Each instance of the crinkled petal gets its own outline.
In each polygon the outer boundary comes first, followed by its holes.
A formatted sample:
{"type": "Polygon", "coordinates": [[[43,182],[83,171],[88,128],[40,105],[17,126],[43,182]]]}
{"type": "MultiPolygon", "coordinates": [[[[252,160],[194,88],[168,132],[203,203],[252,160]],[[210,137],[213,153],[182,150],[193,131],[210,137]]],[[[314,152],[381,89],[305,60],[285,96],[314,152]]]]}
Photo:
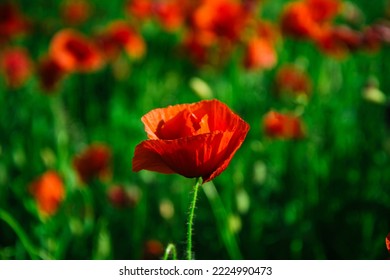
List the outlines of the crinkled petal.
{"type": "Polygon", "coordinates": [[[170,174],[175,173],[164,161],[160,154],[162,154],[160,142],[164,140],[147,140],[142,142],[136,146],[132,163],[132,171],[137,172],[143,170],[147,170],[161,173],[166,174],[170,174]]]}
{"type": "MultiPolygon", "coordinates": [[[[200,102],[189,104],[182,104],[171,106],[164,108],[154,109],[142,117],[142,121],[145,126],[145,130],[149,139],[159,139],[161,138],[167,139],[167,135],[164,134],[162,138],[159,134],[160,127],[172,120],[178,127],[181,126],[179,119],[192,116],[195,119],[200,121],[201,131],[197,131],[196,134],[197,134],[213,131],[232,131],[239,121],[240,117],[232,112],[228,106],[217,100],[205,100],[200,102]],[[209,125],[202,125],[201,121],[206,119],[209,125]],[[184,110],[192,113],[190,114],[183,114],[184,110]],[[206,114],[208,118],[205,118],[206,114]]],[[[182,125],[185,126],[188,122],[182,119],[182,125]]],[[[169,139],[175,139],[174,134],[169,139]]]]}
{"type": "Polygon", "coordinates": [[[136,147],[136,151],[133,161],[133,171],[138,171],[143,169],[165,173],[177,173],[183,176],[191,178],[196,177],[202,177],[204,182],[209,181],[225,170],[236,151],[241,145],[249,128],[247,124],[241,128],[243,129],[233,132],[228,131],[226,132],[216,131],[216,132],[171,140],[162,140],[154,139],[144,141],[136,147]]]}

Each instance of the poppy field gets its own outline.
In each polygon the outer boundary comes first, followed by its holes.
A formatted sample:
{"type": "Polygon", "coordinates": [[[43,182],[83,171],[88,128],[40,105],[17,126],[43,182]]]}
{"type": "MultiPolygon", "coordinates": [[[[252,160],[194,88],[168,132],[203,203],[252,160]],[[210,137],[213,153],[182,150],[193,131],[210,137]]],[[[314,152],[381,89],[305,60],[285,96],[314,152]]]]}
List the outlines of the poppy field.
{"type": "Polygon", "coordinates": [[[338,0],[99,0],[23,1],[0,0],[0,259],[317,259],[388,259],[390,250],[390,1],[338,0]]]}

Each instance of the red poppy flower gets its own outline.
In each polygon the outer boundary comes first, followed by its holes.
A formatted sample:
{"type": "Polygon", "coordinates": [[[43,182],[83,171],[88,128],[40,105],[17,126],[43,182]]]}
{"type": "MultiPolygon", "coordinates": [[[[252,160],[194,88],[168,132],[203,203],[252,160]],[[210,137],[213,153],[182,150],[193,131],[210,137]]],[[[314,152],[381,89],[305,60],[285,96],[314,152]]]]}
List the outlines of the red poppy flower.
{"type": "Polygon", "coordinates": [[[135,207],[138,202],[140,198],[140,192],[137,188],[127,189],[125,187],[118,185],[112,185],[108,190],[108,196],[109,200],[112,204],[113,205],[120,208],[131,207],[135,207]]]}
{"type": "Polygon", "coordinates": [[[277,43],[277,42],[280,38],[280,33],[278,29],[272,22],[268,21],[261,20],[256,23],[257,24],[256,29],[257,35],[261,38],[265,39],[273,43],[277,43]]]}
{"type": "Polygon", "coordinates": [[[294,65],[287,64],[281,67],[278,71],[275,79],[276,89],[278,94],[299,95],[303,94],[308,96],[311,92],[312,85],[311,81],[308,76],[305,72],[294,65]]]}
{"type": "Polygon", "coordinates": [[[321,22],[328,21],[334,18],[340,10],[341,6],[341,4],[339,0],[305,0],[306,4],[310,10],[311,11],[311,15],[314,20],[318,22],[321,22]]]}
{"type": "Polygon", "coordinates": [[[68,0],[63,3],[63,4],[61,8],[61,12],[63,20],[68,24],[73,25],[78,25],[84,23],[89,17],[91,13],[91,6],[89,2],[85,0],[68,0]]]}
{"type": "Polygon", "coordinates": [[[106,146],[102,144],[93,144],[86,149],[80,154],[75,157],[73,161],[73,165],[79,177],[82,182],[87,183],[96,178],[101,179],[105,179],[111,175],[110,167],[111,153],[110,149],[106,146]]]}
{"type": "Polygon", "coordinates": [[[377,52],[381,48],[383,43],[389,44],[390,42],[390,23],[382,20],[378,22],[373,24],[372,25],[365,28],[362,33],[361,48],[366,51],[369,52],[377,52]]]}
{"type": "Polygon", "coordinates": [[[136,148],[133,160],[133,171],[137,172],[144,169],[166,174],[177,173],[188,178],[201,177],[204,182],[210,181],[226,169],[234,154],[243,143],[250,126],[224,104],[216,100],[210,101],[202,101],[197,103],[177,105],[151,111],[142,117],[142,121],[149,139],[140,143],[136,148]]]}
{"type": "Polygon", "coordinates": [[[390,21],[386,20],[380,20],[380,21],[374,24],[373,25],[372,27],[379,36],[381,40],[381,42],[388,44],[390,44],[390,21]]]}
{"type": "Polygon", "coordinates": [[[197,65],[201,65],[205,63],[208,59],[208,48],[207,44],[204,44],[201,37],[194,33],[189,33],[184,40],[183,45],[184,48],[186,52],[187,52],[189,56],[197,65]]]}
{"type": "Polygon", "coordinates": [[[358,49],[361,45],[362,37],[359,32],[353,30],[346,26],[334,26],[329,28],[317,39],[317,43],[322,51],[327,54],[336,58],[344,58],[350,51],[354,51],[358,49]]]}
{"type": "Polygon", "coordinates": [[[311,10],[308,7],[304,2],[296,1],[298,2],[292,2],[286,5],[282,14],[281,21],[281,27],[283,34],[296,38],[301,39],[310,39],[316,38],[320,35],[321,31],[321,27],[318,22],[313,19],[311,10]]]}
{"type": "Polygon", "coordinates": [[[210,39],[222,37],[234,41],[238,39],[246,23],[248,13],[240,3],[240,2],[233,0],[212,0],[214,1],[204,0],[201,3],[193,13],[192,21],[194,29],[199,32],[203,32],[209,35],[210,39]]]}
{"type": "Polygon", "coordinates": [[[22,34],[26,32],[28,28],[28,22],[20,12],[17,6],[11,3],[8,2],[0,4],[0,42],[5,39],[8,39],[15,36],[22,34]]]}
{"type": "Polygon", "coordinates": [[[160,260],[162,257],[164,252],[164,248],[161,242],[157,240],[149,240],[144,244],[143,255],[143,259],[148,260],[160,260]]]}
{"type": "Polygon", "coordinates": [[[341,6],[341,4],[339,0],[305,0],[306,4],[309,8],[312,16],[315,21],[320,22],[328,21],[334,18],[340,10],[341,6]]]}
{"type": "Polygon", "coordinates": [[[379,51],[382,45],[382,42],[380,33],[373,26],[369,26],[364,29],[362,33],[361,46],[362,49],[368,52],[373,53],[379,51]]]}
{"type": "Polygon", "coordinates": [[[22,86],[27,80],[31,76],[32,72],[33,65],[29,55],[25,49],[21,48],[13,48],[4,51],[0,56],[0,70],[5,77],[7,85],[12,88],[16,88],[22,86]]]}
{"type": "Polygon", "coordinates": [[[283,114],[273,111],[271,111],[265,115],[263,121],[263,128],[266,135],[272,138],[289,139],[296,139],[301,138],[305,136],[303,125],[298,117],[288,114],[283,114]]]}
{"type": "Polygon", "coordinates": [[[62,179],[55,171],[47,171],[30,185],[30,190],[34,197],[38,205],[39,211],[44,215],[51,215],[55,214],[60,204],[65,198],[65,191],[62,179]]]}
{"type": "Polygon", "coordinates": [[[39,62],[38,67],[38,72],[40,83],[42,89],[48,92],[54,91],[57,87],[61,80],[65,77],[66,73],[64,69],[58,64],[56,60],[55,60],[50,57],[45,57],[39,62]]]}
{"type": "Polygon", "coordinates": [[[136,59],[141,57],[145,54],[146,47],[145,43],[142,37],[128,24],[124,21],[116,21],[111,23],[105,32],[98,36],[98,43],[100,47],[108,58],[112,59],[118,56],[122,49],[132,58],[136,59]]]}
{"type": "Polygon", "coordinates": [[[260,38],[253,38],[248,42],[244,59],[244,64],[247,69],[257,70],[262,69],[269,69],[275,66],[277,62],[277,54],[274,46],[272,42],[268,40],[260,38]]]}
{"type": "Polygon", "coordinates": [[[52,39],[50,47],[50,56],[65,70],[69,72],[79,71],[82,72],[86,72],[98,70],[103,64],[103,59],[97,47],[86,37],[77,31],[70,29],[65,29],[58,32],[52,39]]]}
{"type": "Polygon", "coordinates": [[[169,1],[162,1],[157,3],[155,9],[157,18],[164,28],[169,31],[173,31],[181,27],[185,19],[185,12],[183,6],[183,0],[171,0],[169,1]]]}
{"type": "Polygon", "coordinates": [[[153,13],[153,6],[151,0],[128,0],[126,3],[126,11],[130,14],[128,15],[133,16],[140,19],[144,19],[151,18],[153,13]]]}
{"type": "Polygon", "coordinates": [[[390,252],[390,232],[386,237],[385,243],[386,241],[386,247],[389,252],[390,252]]]}

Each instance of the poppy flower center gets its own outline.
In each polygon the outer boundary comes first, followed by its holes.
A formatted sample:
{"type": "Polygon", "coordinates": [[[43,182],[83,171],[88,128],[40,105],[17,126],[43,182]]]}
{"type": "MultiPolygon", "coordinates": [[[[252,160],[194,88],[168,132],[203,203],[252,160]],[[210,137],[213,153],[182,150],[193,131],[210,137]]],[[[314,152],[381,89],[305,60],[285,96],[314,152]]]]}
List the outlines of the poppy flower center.
{"type": "Polygon", "coordinates": [[[91,53],[90,50],[87,45],[83,44],[83,42],[74,39],[70,39],[66,44],[66,49],[74,55],[78,61],[86,61],[89,57],[91,53]]]}
{"type": "Polygon", "coordinates": [[[166,121],[161,121],[157,128],[156,135],[161,139],[170,140],[197,135],[211,132],[208,123],[208,115],[198,116],[194,113],[187,109],[181,112],[171,119],[166,121]]]}

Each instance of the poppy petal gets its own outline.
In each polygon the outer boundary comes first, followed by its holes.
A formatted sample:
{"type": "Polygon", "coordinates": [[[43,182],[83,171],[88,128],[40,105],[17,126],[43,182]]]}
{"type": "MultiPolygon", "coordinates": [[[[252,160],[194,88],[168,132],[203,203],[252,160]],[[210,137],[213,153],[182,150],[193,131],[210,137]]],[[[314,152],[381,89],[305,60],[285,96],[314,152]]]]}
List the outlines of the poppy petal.
{"type": "Polygon", "coordinates": [[[227,167],[235,152],[244,140],[246,133],[235,134],[234,132],[213,132],[215,133],[203,134],[192,137],[188,137],[165,141],[163,140],[148,140],[144,141],[136,147],[133,163],[133,171],[138,171],[144,169],[167,174],[172,173],[177,173],[189,178],[198,177],[202,177],[205,183],[221,173],[227,167]]]}
{"type": "Polygon", "coordinates": [[[136,146],[134,155],[132,163],[132,169],[135,173],[141,170],[147,170],[161,173],[166,174],[171,174],[175,172],[169,168],[162,158],[160,154],[161,153],[159,144],[160,140],[147,140],[142,142],[136,146]]]}

